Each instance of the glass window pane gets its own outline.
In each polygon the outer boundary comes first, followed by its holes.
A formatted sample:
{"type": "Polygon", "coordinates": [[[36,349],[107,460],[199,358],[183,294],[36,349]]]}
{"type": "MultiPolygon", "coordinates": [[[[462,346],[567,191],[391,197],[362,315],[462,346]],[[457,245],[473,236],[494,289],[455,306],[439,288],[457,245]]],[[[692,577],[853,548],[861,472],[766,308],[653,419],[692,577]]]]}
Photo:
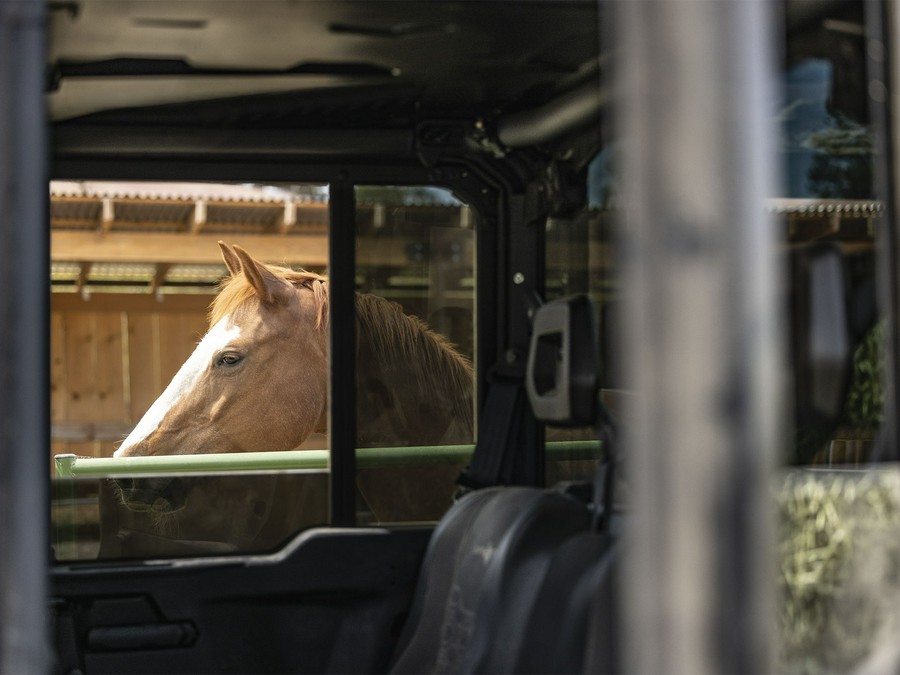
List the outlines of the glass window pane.
{"type": "MultiPolygon", "coordinates": [[[[613,220],[614,186],[609,164],[611,154],[608,149],[598,153],[589,166],[587,173],[588,204],[570,218],[549,218],[546,223],[546,301],[586,292],[593,300],[598,330],[601,398],[615,422],[620,422],[624,394],[614,340],[619,299],[619,290],[613,266],[614,243],[611,228],[613,220]]],[[[596,431],[593,427],[557,428],[548,426],[545,435],[546,460],[545,481],[548,486],[563,481],[593,481],[597,463],[602,452],[596,431]]]]}
{"type": "Polygon", "coordinates": [[[471,454],[474,432],[474,296],[475,233],[471,210],[445,189],[423,186],[357,186],[356,191],[358,322],[357,399],[359,522],[436,521],[451,504],[456,479],[471,454]]]}
{"type": "Polygon", "coordinates": [[[874,170],[878,156],[873,137],[873,110],[880,103],[867,89],[874,79],[866,60],[881,46],[880,39],[868,33],[877,3],[809,4],[814,19],[789,25],[783,67],[784,99],[778,114],[784,181],[771,205],[778,217],[789,267],[790,382],[794,396],[793,434],[786,439],[782,462],[788,466],[774,492],[777,504],[780,607],[778,670],[785,672],[848,672],[878,660],[879,637],[892,619],[883,609],[885,593],[895,586],[893,567],[879,563],[896,555],[891,542],[896,541],[896,472],[873,470],[884,414],[886,322],[874,294],[878,262],[888,259],[877,248],[893,238],[880,230],[893,226],[882,218],[882,205],[875,201],[874,170]],[[832,364],[826,364],[823,355],[832,348],[832,364]],[[829,306],[839,309],[830,316],[821,308],[829,306]]]}
{"type": "Polygon", "coordinates": [[[806,22],[800,29],[788,31],[783,76],[783,99],[779,113],[786,180],[781,187],[779,196],[794,198],[871,199],[874,194],[872,163],[874,151],[867,85],[863,7],[862,3],[837,3],[835,7],[821,12],[822,20],[806,22]]]}
{"type": "Polygon", "coordinates": [[[321,185],[54,182],[50,185],[52,254],[51,378],[52,382],[52,454],[60,458],[54,469],[53,543],[56,560],[135,558],[271,550],[302,528],[328,522],[327,324],[319,310],[327,300],[328,209],[328,189],[321,185]],[[231,247],[220,251],[219,239],[231,247]]]}
{"type": "Polygon", "coordinates": [[[881,205],[874,200],[874,148],[868,84],[864,6],[860,3],[840,3],[821,11],[821,20],[804,23],[788,32],[783,68],[784,94],[779,113],[784,181],[772,204],[783,228],[785,243],[791,259],[791,342],[797,414],[795,436],[786,458],[791,464],[842,465],[864,463],[870,458],[882,417],[884,324],[879,319],[875,299],[876,251],[881,205]],[[803,261],[825,246],[840,252],[845,270],[852,329],[861,333],[847,338],[857,342],[853,361],[837,420],[810,410],[804,402],[819,384],[807,364],[810,354],[812,297],[803,261]]]}

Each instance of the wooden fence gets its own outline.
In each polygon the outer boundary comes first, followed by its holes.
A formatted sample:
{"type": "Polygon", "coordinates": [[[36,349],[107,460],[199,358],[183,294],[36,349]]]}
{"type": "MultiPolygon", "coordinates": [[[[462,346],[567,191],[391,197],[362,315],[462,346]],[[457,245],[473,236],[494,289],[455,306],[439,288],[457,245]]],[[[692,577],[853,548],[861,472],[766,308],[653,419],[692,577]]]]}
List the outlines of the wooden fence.
{"type": "Polygon", "coordinates": [[[98,294],[85,301],[79,294],[53,293],[51,316],[51,454],[72,453],[82,456],[108,457],[156,398],[191,352],[206,329],[206,308],[213,296],[199,295],[169,296],[160,302],[152,295],[98,294]]]}

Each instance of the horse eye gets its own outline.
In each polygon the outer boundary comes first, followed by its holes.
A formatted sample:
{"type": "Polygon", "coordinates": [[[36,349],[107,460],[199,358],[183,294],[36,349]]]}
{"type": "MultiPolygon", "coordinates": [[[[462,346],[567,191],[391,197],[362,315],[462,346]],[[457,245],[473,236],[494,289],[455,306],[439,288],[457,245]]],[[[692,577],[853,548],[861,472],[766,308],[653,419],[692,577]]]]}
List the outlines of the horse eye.
{"type": "Polygon", "coordinates": [[[216,366],[233,366],[239,363],[242,359],[242,355],[232,352],[225,352],[217,357],[216,362],[216,366]]]}

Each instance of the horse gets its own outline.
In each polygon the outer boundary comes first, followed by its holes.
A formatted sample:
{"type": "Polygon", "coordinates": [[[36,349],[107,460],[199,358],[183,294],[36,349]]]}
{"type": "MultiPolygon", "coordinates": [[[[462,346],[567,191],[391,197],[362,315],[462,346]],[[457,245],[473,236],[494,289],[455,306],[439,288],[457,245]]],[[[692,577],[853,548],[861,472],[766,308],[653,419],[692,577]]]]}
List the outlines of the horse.
{"type": "MultiPolygon", "coordinates": [[[[240,247],[218,242],[228,273],[209,309],[209,329],[182,367],[115,452],[114,457],[291,450],[315,433],[327,433],[329,353],[328,346],[328,279],[310,272],[263,264],[240,247]]],[[[355,304],[357,319],[357,447],[378,447],[470,443],[473,437],[473,373],[471,363],[446,339],[416,317],[405,314],[400,306],[376,295],[356,293],[355,304]]],[[[121,482],[121,498],[128,507],[138,511],[172,512],[184,507],[185,495],[160,479],[121,482]]]]}

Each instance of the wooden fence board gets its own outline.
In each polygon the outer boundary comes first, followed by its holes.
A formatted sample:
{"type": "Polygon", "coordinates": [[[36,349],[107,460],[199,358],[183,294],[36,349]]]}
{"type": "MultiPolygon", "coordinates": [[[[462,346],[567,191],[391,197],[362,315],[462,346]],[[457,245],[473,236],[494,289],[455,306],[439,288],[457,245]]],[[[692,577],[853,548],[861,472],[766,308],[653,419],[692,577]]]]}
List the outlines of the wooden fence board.
{"type": "Polygon", "coordinates": [[[100,441],[96,442],[96,446],[99,452],[99,457],[111,457],[123,439],[119,439],[115,441],[100,441]]]}
{"type": "Polygon", "coordinates": [[[66,376],[66,335],[64,327],[64,316],[58,312],[52,312],[50,320],[50,357],[51,421],[62,421],[67,419],[68,388],[66,376]]]}
{"type": "Polygon", "coordinates": [[[192,311],[166,311],[170,306],[161,306],[158,312],[146,311],[146,303],[139,312],[105,307],[99,311],[88,303],[82,308],[75,303],[55,307],[51,317],[51,411],[52,433],[51,454],[72,453],[90,457],[110,456],[124,436],[143,415],[190,354],[206,330],[205,302],[198,302],[192,311]]]}
{"type": "Polygon", "coordinates": [[[94,316],[96,359],[95,377],[96,387],[96,397],[94,413],[94,421],[127,421],[130,412],[125,405],[126,397],[124,385],[122,319],[121,313],[99,313],[94,316]]]}
{"type": "Polygon", "coordinates": [[[75,313],[65,317],[65,329],[66,335],[65,356],[67,387],[68,391],[67,416],[69,420],[90,421],[96,420],[96,392],[95,371],[97,364],[97,358],[95,324],[95,315],[91,313],[75,313]]]}
{"type": "Polygon", "coordinates": [[[81,441],[79,442],[71,442],[67,444],[69,448],[67,452],[75,454],[81,457],[101,457],[100,450],[100,443],[93,441],[81,441]]]}
{"type": "Polygon", "coordinates": [[[136,424],[165,387],[161,377],[159,342],[159,319],[157,314],[137,313],[127,314],[128,368],[130,384],[129,390],[129,415],[131,423],[136,424]]]}
{"type": "Polygon", "coordinates": [[[161,375],[164,388],[190,355],[206,331],[207,322],[204,314],[190,313],[179,313],[175,314],[159,315],[159,342],[161,375]]]}

